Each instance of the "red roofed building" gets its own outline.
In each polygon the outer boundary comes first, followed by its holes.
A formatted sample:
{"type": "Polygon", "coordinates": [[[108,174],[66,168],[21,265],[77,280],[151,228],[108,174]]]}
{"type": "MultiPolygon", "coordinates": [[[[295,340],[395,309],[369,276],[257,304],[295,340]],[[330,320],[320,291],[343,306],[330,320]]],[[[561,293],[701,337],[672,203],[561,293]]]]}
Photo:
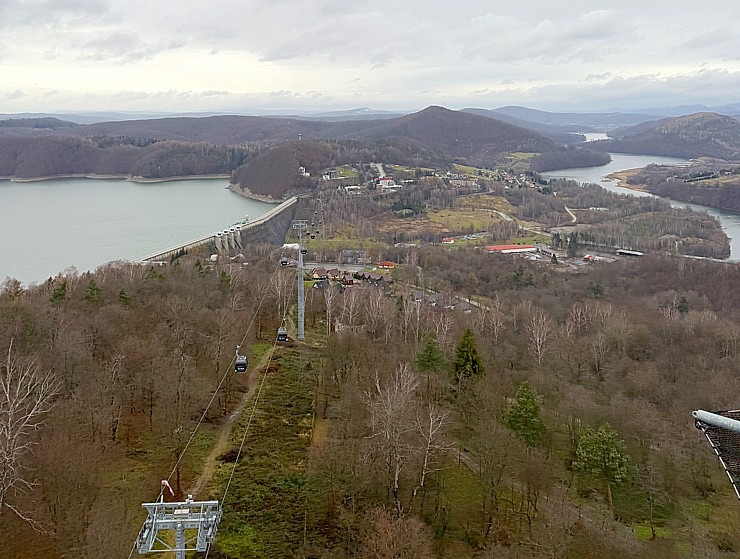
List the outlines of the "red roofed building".
{"type": "Polygon", "coordinates": [[[395,263],[390,261],[383,261],[378,263],[378,268],[385,269],[394,269],[395,267],[395,263]]]}
{"type": "Polygon", "coordinates": [[[536,251],[536,247],[532,245],[520,245],[508,244],[506,245],[500,245],[486,246],[485,251],[489,253],[501,253],[506,254],[511,253],[534,252],[536,251]]]}

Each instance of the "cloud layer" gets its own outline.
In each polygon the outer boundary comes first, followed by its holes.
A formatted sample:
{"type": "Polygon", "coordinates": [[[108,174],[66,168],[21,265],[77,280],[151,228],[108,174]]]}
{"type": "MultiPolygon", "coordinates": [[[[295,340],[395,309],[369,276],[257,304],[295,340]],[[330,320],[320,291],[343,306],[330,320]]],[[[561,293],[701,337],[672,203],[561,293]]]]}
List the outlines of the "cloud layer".
{"type": "Polygon", "coordinates": [[[701,103],[714,104],[740,102],[740,5],[731,0],[717,0],[708,7],[681,0],[623,0],[620,4],[598,0],[571,0],[565,3],[535,0],[504,5],[478,0],[408,0],[404,3],[381,0],[364,4],[333,0],[214,0],[205,3],[188,0],[4,0],[0,5],[0,112],[79,110],[254,111],[338,109],[365,106],[383,109],[417,109],[434,103],[454,108],[523,104],[550,110],[598,110],[701,103]]]}

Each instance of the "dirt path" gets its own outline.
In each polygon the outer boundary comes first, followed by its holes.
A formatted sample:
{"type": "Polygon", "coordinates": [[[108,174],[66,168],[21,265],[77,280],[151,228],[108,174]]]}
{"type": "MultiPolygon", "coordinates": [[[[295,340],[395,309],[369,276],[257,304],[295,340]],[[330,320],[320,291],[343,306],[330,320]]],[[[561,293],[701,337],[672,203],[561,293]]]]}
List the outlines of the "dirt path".
{"type": "Polygon", "coordinates": [[[253,370],[249,373],[248,382],[248,390],[242,397],[235,410],[231,413],[226,421],[221,428],[217,441],[208,455],[204,463],[203,469],[199,477],[191,486],[186,493],[197,498],[198,493],[204,490],[214,473],[218,456],[222,455],[227,449],[232,428],[236,419],[240,417],[250,400],[254,391],[255,385],[255,380],[260,372],[268,366],[272,351],[269,351],[262,357],[253,370]]]}

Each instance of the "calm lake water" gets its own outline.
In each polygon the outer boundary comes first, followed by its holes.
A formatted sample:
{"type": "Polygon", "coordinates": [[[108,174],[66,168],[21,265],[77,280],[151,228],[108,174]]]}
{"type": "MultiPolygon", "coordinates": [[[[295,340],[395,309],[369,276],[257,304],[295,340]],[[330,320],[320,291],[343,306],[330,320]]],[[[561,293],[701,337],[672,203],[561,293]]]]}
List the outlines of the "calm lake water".
{"type": "Polygon", "coordinates": [[[198,238],[223,229],[248,216],[253,219],[265,214],[274,204],[247,199],[228,190],[228,179],[214,179],[171,181],[159,183],[135,183],[121,180],[83,179],[56,179],[27,183],[0,181],[0,283],[7,277],[15,277],[25,284],[40,283],[71,266],[82,272],[94,269],[107,262],[117,260],[133,260],[198,238]]]}
{"type": "MultiPolygon", "coordinates": [[[[652,196],[651,194],[632,190],[618,186],[618,181],[612,180],[604,180],[606,176],[612,173],[628,169],[641,168],[653,163],[663,165],[685,165],[690,163],[685,159],[651,156],[617,154],[611,153],[612,161],[607,165],[595,167],[567,169],[542,173],[544,178],[564,178],[573,180],[583,183],[595,183],[610,191],[638,196],[652,196]]],[[[703,211],[717,218],[730,239],[730,261],[740,261],[740,213],[721,210],[684,202],[667,199],[674,207],[689,207],[697,211],[703,211]]]]}

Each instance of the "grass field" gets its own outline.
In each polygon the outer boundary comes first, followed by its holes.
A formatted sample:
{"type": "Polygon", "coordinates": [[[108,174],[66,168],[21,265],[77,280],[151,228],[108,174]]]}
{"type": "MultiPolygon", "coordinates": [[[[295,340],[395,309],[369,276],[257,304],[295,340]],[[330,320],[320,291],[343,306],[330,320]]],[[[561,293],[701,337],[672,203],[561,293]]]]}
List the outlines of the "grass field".
{"type": "Polygon", "coordinates": [[[441,225],[452,231],[466,231],[471,232],[486,231],[492,223],[503,220],[499,215],[488,211],[463,210],[455,209],[441,209],[427,212],[427,217],[430,222],[441,225]]]}
{"type": "Polygon", "coordinates": [[[537,153],[527,152],[511,152],[510,156],[516,159],[523,160],[527,160],[532,158],[537,155],[539,155],[537,153]]]}
{"type": "Polygon", "coordinates": [[[248,424],[249,430],[241,456],[223,503],[224,515],[220,524],[215,557],[227,557],[235,559],[258,558],[293,558],[303,543],[305,533],[315,545],[321,541],[321,535],[310,526],[314,515],[308,513],[313,507],[306,469],[312,428],[312,385],[303,379],[304,369],[313,356],[310,349],[302,347],[300,352],[296,349],[281,348],[273,360],[278,366],[275,372],[268,373],[253,419],[249,422],[252,406],[251,402],[235,425],[230,442],[230,450],[222,455],[212,492],[217,495],[224,491],[237,453],[248,424]]]}
{"type": "Polygon", "coordinates": [[[471,178],[478,178],[480,177],[489,178],[493,176],[494,172],[490,170],[481,168],[458,164],[454,164],[453,169],[459,173],[463,173],[471,178]]]}
{"type": "Polygon", "coordinates": [[[472,194],[470,195],[462,196],[457,199],[457,208],[464,208],[487,209],[499,211],[509,214],[513,211],[513,207],[507,199],[501,196],[495,196],[488,194],[472,194]]]}

